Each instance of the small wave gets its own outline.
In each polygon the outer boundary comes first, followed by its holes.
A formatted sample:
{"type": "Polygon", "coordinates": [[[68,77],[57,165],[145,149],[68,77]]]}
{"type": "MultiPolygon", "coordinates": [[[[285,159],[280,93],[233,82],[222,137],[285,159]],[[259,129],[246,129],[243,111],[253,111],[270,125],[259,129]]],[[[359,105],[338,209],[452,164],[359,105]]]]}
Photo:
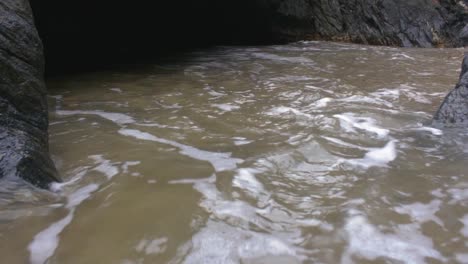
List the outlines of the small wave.
{"type": "Polygon", "coordinates": [[[270,53],[262,53],[256,52],[258,53],[252,53],[252,56],[256,58],[269,60],[276,61],[284,62],[297,63],[313,63],[313,61],[307,58],[303,57],[289,57],[281,56],[270,53]]]}
{"type": "Polygon", "coordinates": [[[173,141],[157,137],[149,133],[148,133],[133,129],[120,129],[119,132],[122,135],[126,136],[130,136],[138,139],[152,141],[173,146],[180,149],[179,153],[195,159],[200,160],[207,161],[211,163],[216,171],[231,170],[236,168],[238,163],[244,162],[243,160],[231,157],[231,153],[215,152],[211,152],[202,150],[173,141]]]}
{"type": "Polygon", "coordinates": [[[356,159],[346,160],[346,162],[355,165],[360,166],[366,168],[377,166],[386,166],[390,162],[394,160],[397,156],[395,144],[396,140],[392,140],[386,144],[383,148],[370,148],[370,151],[365,154],[364,158],[360,159],[356,159]]]}
{"type": "Polygon", "coordinates": [[[240,106],[231,104],[212,104],[212,106],[217,108],[223,111],[227,112],[235,110],[240,109],[240,106]]]}
{"type": "Polygon", "coordinates": [[[55,112],[58,115],[66,116],[77,115],[96,115],[120,125],[135,123],[135,121],[131,116],[120,113],[116,113],[100,111],[98,110],[94,111],[74,110],[59,110],[55,112]]]}
{"type": "Polygon", "coordinates": [[[357,214],[348,218],[344,228],[348,236],[349,241],[349,245],[342,258],[341,263],[354,263],[351,256],[356,255],[371,260],[375,260],[383,257],[407,263],[421,264],[426,263],[425,257],[433,258],[442,261],[446,260],[438,251],[433,248],[432,240],[419,232],[418,228],[410,224],[405,226],[401,224],[402,234],[394,234],[382,233],[361,214],[357,214]]]}
{"type": "Polygon", "coordinates": [[[32,264],[43,264],[53,255],[55,251],[58,246],[59,240],[58,236],[65,228],[67,226],[71,223],[77,206],[90,197],[91,193],[98,189],[98,184],[90,184],[79,189],[73,193],[68,197],[68,202],[65,208],[69,209],[69,213],[62,219],[52,224],[47,228],[36,235],[33,240],[30,244],[28,248],[30,252],[30,260],[32,264]]]}
{"type": "Polygon", "coordinates": [[[390,130],[381,128],[375,125],[375,120],[371,118],[365,117],[356,117],[352,114],[346,113],[348,114],[337,114],[333,116],[338,118],[343,129],[348,132],[356,132],[355,128],[369,132],[374,134],[378,136],[378,138],[384,138],[388,136],[390,130]]]}
{"type": "Polygon", "coordinates": [[[309,118],[313,118],[312,115],[308,114],[296,109],[291,107],[279,106],[280,107],[275,107],[265,113],[267,115],[269,115],[274,116],[283,114],[292,113],[298,116],[301,116],[309,118]]]}

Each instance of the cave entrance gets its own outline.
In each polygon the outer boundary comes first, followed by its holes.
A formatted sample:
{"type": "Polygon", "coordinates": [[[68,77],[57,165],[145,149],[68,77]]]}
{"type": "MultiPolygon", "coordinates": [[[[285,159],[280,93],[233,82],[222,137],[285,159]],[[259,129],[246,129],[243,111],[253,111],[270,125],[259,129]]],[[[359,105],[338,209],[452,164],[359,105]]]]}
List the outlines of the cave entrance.
{"type": "Polygon", "coordinates": [[[226,2],[213,0],[193,1],[105,1],[83,0],[70,1],[50,0],[31,0],[37,28],[43,41],[48,75],[68,71],[87,70],[116,64],[140,62],[150,60],[176,52],[218,45],[245,45],[268,44],[274,41],[271,29],[271,13],[262,1],[243,0],[226,2]]]}

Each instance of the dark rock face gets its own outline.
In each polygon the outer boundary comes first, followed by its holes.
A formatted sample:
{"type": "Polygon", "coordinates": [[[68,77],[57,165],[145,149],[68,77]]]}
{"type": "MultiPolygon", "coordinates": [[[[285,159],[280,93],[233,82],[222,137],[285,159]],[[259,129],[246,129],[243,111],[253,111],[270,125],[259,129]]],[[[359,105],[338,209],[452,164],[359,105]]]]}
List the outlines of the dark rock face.
{"type": "Polygon", "coordinates": [[[0,133],[0,178],[19,177],[41,188],[47,188],[50,182],[57,180],[55,167],[49,157],[48,148],[48,137],[47,133],[48,125],[47,113],[46,90],[43,80],[43,66],[42,45],[34,26],[32,14],[27,0],[1,0],[0,5],[0,133]]]}
{"type": "Polygon", "coordinates": [[[466,45],[468,34],[468,17],[467,0],[337,0],[264,0],[265,4],[269,6],[276,18],[273,22],[274,34],[288,40],[301,40],[305,39],[343,41],[367,44],[412,47],[457,47],[466,45]]]}
{"type": "Polygon", "coordinates": [[[448,126],[468,125],[468,53],[466,53],[463,61],[462,68],[459,81],[455,88],[447,95],[441,106],[434,117],[436,125],[440,124],[448,126]]]}

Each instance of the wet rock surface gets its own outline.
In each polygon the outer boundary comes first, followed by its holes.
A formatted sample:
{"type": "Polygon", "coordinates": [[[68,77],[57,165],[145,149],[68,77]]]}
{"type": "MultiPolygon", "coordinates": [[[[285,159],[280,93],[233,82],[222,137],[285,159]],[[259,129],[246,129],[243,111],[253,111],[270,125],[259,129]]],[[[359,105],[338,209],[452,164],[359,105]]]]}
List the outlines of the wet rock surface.
{"type": "Polygon", "coordinates": [[[0,178],[19,177],[39,187],[47,188],[49,183],[57,180],[55,168],[49,156],[47,131],[48,127],[46,94],[46,90],[43,80],[43,66],[42,45],[34,26],[32,14],[27,0],[1,0],[0,5],[0,59],[0,178]]]}
{"type": "Polygon", "coordinates": [[[468,125],[468,53],[466,52],[462,65],[462,69],[459,81],[455,88],[447,95],[440,108],[436,114],[434,119],[436,124],[449,126],[452,125],[468,125]]]}
{"type": "Polygon", "coordinates": [[[412,47],[454,47],[466,45],[468,28],[467,1],[441,0],[325,0],[316,1],[296,0],[278,0],[276,1],[266,1],[277,17],[274,21],[274,34],[289,40],[311,39],[322,40],[344,41],[367,44],[412,47]]]}

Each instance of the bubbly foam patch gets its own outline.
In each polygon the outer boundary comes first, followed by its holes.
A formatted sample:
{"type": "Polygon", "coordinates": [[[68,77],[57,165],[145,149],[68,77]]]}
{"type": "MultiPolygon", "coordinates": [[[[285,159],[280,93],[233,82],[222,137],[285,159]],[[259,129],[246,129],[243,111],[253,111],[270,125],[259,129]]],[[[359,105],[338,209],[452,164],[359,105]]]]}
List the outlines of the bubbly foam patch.
{"type": "Polygon", "coordinates": [[[389,130],[381,128],[376,125],[375,119],[370,118],[366,117],[356,117],[352,114],[337,114],[333,116],[338,118],[343,129],[349,132],[356,132],[356,129],[362,130],[376,135],[380,138],[384,138],[389,134],[389,130]]]}
{"type": "Polygon", "coordinates": [[[146,255],[159,254],[164,253],[167,247],[168,238],[164,237],[161,238],[154,239],[152,240],[144,239],[142,240],[136,245],[135,250],[138,252],[142,252],[146,254],[146,255]]]}
{"type": "Polygon", "coordinates": [[[377,166],[379,167],[386,166],[390,162],[396,159],[397,155],[396,150],[396,140],[390,140],[384,147],[380,148],[368,148],[370,149],[365,155],[362,159],[355,159],[347,160],[348,163],[366,168],[377,166]]]}
{"type": "Polygon", "coordinates": [[[102,155],[91,155],[93,156],[88,156],[92,159],[99,165],[92,169],[94,170],[103,173],[109,179],[113,178],[113,177],[119,173],[119,171],[118,167],[109,160],[104,159],[102,155]]]}
{"type": "MultiPolygon", "coordinates": [[[[193,236],[192,241],[179,249],[179,255],[186,255],[182,262],[187,264],[196,263],[221,263],[226,264],[249,263],[254,260],[258,261],[264,258],[273,256],[280,257],[285,257],[285,263],[301,263],[303,259],[298,254],[296,249],[288,245],[288,243],[280,238],[265,233],[249,232],[226,224],[213,221],[208,221],[205,227],[193,236]]],[[[269,262],[259,262],[263,264],[269,262]]]]}
{"type": "Polygon", "coordinates": [[[396,53],[392,56],[391,60],[410,60],[414,61],[416,60],[415,58],[408,55],[404,53],[396,53]]]}
{"type": "Polygon", "coordinates": [[[47,228],[36,235],[33,240],[28,247],[30,254],[30,260],[32,264],[43,264],[53,255],[55,251],[58,246],[59,240],[59,235],[71,222],[73,218],[76,207],[80,204],[85,200],[90,197],[92,192],[96,191],[98,188],[98,184],[91,184],[81,188],[74,192],[68,197],[68,201],[66,207],[69,211],[66,217],[52,224],[47,228]]]}
{"type": "Polygon", "coordinates": [[[309,114],[305,113],[297,109],[290,107],[281,106],[279,107],[275,107],[267,112],[266,113],[267,115],[276,116],[276,115],[289,114],[291,113],[297,116],[301,116],[309,118],[314,118],[309,114]]]}
{"type": "Polygon", "coordinates": [[[246,138],[242,137],[233,137],[232,139],[234,140],[234,144],[237,146],[245,145],[249,144],[253,142],[253,140],[247,140],[246,138]]]}
{"type": "Polygon", "coordinates": [[[223,111],[227,112],[235,110],[240,109],[240,106],[231,104],[213,104],[211,105],[223,111]]]}
{"type": "Polygon", "coordinates": [[[425,258],[429,257],[443,261],[446,259],[437,251],[433,248],[433,244],[431,239],[422,235],[418,229],[418,226],[402,226],[401,233],[396,234],[382,233],[376,227],[369,223],[367,219],[362,215],[355,215],[348,218],[344,228],[348,236],[348,247],[342,258],[342,264],[354,263],[351,256],[355,255],[370,260],[375,260],[382,257],[407,263],[422,264],[426,263],[425,258]]]}
{"type": "Polygon", "coordinates": [[[328,141],[336,144],[342,146],[346,147],[359,149],[364,150],[369,150],[369,148],[364,147],[357,145],[349,143],[337,138],[323,136],[322,138],[326,139],[328,141]]]}
{"type": "Polygon", "coordinates": [[[413,221],[421,223],[432,221],[438,224],[443,227],[443,222],[435,215],[440,209],[442,202],[439,200],[433,200],[428,204],[416,203],[405,205],[400,206],[395,208],[395,211],[401,214],[405,214],[410,215],[413,221]]]}
{"type": "Polygon", "coordinates": [[[325,107],[332,101],[334,100],[331,98],[326,97],[321,99],[320,99],[312,103],[310,106],[316,108],[321,108],[325,107]]]}
{"type": "Polygon", "coordinates": [[[233,186],[234,186],[247,191],[250,195],[257,196],[259,192],[265,192],[264,188],[262,183],[257,180],[254,174],[258,172],[257,170],[252,169],[248,169],[242,168],[244,169],[239,169],[237,174],[234,176],[233,181],[233,186]]]}
{"type": "Polygon", "coordinates": [[[111,88],[108,90],[118,93],[122,93],[122,90],[119,88],[111,88]]]}
{"type": "Polygon", "coordinates": [[[464,226],[461,230],[461,234],[466,237],[468,238],[468,214],[466,214],[460,221],[462,222],[464,226]]]}
{"type": "Polygon", "coordinates": [[[415,128],[415,130],[420,131],[426,131],[432,133],[434,135],[438,136],[443,135],[443,134],[442,130],[430,127],[422,126],[421,127],[415,128]]]}

